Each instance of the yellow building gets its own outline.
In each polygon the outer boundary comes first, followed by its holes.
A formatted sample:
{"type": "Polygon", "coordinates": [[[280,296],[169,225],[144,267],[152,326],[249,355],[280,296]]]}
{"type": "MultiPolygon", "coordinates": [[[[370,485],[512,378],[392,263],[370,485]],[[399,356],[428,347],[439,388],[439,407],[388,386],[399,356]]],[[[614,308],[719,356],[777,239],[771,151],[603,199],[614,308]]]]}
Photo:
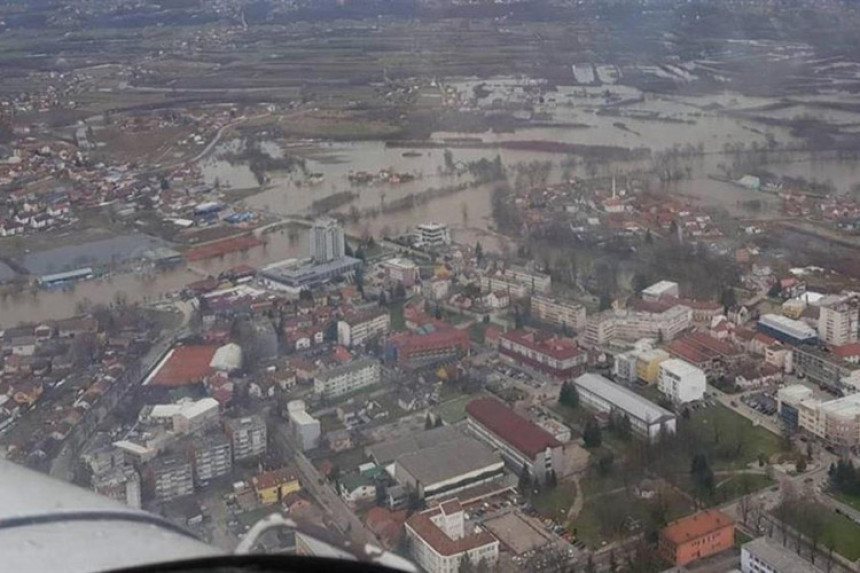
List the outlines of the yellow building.
{"type": "Polygon", "coordinates": [[[656,383],[658,376],[660,363],[670,358],[668,353],[660,349],[655,349],[642,352],[637,356],[636,367],[637,378],[649,384],[656,383]]]}
{"type": "Polygon", "coordinates": [[[783,303],[782,310],[783,315],[789,318],[796,320],[800,319],[807,306],[805,302],[799,299],[791,299],[783,303]]]}
{"type": "Polygon", "coordinates": [[[252,484],[259,501],[265,505],[269,505],[277,503],[282,500],[291,493],[300,491],[301,487],[297,473],[293,468],[288,467],[263,473],[252,478],[252,484]]]}

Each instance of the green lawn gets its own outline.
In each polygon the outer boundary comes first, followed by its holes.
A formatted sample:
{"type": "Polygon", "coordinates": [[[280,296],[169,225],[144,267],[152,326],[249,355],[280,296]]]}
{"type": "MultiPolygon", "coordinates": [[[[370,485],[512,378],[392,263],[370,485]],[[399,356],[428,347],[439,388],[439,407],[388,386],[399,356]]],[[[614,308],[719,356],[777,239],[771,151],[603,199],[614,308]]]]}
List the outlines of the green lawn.
{"type": "Polygon", "coordinates": [[[448,401],[439,405],[436,409],[446,424],[454,424],[463,420],[466,418],[466,406],[470,401],[486,395],[484,392],[470,395],[461,395],[457,398],[448,401]]]}
{"type": "Polygon", "coordinates": [[[576,499],[576,486],[572,481],[559,483],[555,488],[542,491],[533,497],[532,504],[541,516],[548,518],[555,519],[562,523],[566,522],[566,515],[576,499]]]}
{"type": "Polygon", "coordinates": [[[828,516],[826,529],[822,539],[826,547],[831,541],[835,551],[848,559],[852,561],[857,561],[860,557],[860,525],[848,518],[830,511],[826,508],[822,506],[821,511],[828,516]]]}
{"type": "Polygon", "coordinates": [[[860,511],[860,497],[850,495],[832,490],[829,493],[830,496],[843,503],[859,511],[860,511]]]}
{"type": "Polygon", "coordinates": [[[389,304],[389,309],[391,324],[391,329],[397,331],[405,330],[404,306],[403,301],[389,304]]]}
{"type": "Polygon", "coordinates": [[[557,402],[551,406],[551,409],[560,415],[565,423],[570,426],[575,430],[579,431],[588,419],[593,416],[592,412],[582,406],[576,408],[572,408],[557,402]]]}
{"type": "Polygon", "coordinates": [[[763,474],[739,474],[727,479],[718,476],[718,483],[713,501],[715,505],[721,504],[741,497],[748,494],[764,489],[773,485],[776,481],[763,474]]]}

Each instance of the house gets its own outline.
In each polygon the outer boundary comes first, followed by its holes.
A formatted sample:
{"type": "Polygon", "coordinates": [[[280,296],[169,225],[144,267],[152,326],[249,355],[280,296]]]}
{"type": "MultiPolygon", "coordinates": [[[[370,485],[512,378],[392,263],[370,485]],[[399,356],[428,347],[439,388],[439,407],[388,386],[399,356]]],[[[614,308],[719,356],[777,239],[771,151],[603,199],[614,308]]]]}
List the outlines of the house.
{"type": "Polygon", "coordinates": [[[300,491],[301,487],[296,470],[290,467],[286,467],[278,470],[268,471],[253,477],[251,481],[255,492],[260,503],[264,505],[269,505],[277,503],[285,498],[291,493],[300,491]]]}
{"type": "Polygon", "coordinates": [[[510,304],[510,297],[505,290],[494,290],[484,297],[484,304],[491,309],[500,309],[507,308],[510,304]]]}
{"type": "Polygon", "coordinates": [[[13,355],[22,356],[31,356],[35,353],[37,341],[35,336],[21,336],[15,338],[10,341],[9,347],[13,355]]]}
{"type": "Polygon", "coordinates": [[[358,473],[354,473],[341,478],[339,482],[339,492],[344,501],[353,507],[361,502],[375,499],[376,495],[376,482],[370,475],[358,473]]]}

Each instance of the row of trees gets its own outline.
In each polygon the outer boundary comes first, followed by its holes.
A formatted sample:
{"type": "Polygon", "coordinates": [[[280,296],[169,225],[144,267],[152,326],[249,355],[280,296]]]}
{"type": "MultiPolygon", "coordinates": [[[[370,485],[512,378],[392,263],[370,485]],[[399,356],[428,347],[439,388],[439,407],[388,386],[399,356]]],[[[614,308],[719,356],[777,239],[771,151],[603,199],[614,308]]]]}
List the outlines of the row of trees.
{"type": "Polygon", "coordinates": [[[856,468],[851,460],[841,459],[835,464],[831,464],[829,471],[829,475],[831,486],[837,491],[844,494],[854,496],[860,496],[860,469],[856,468]]]}

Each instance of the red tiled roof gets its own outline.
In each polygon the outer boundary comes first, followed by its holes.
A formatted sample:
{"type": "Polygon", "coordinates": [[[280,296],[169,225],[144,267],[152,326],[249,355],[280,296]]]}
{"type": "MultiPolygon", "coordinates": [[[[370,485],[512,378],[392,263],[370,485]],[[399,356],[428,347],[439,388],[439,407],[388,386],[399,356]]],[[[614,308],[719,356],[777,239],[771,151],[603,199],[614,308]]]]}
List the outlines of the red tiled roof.
{"type": "Polygon", "coordinates": [[[515,343],[520,344],[536,352],[549,356],[558,360],[564,360],[575,357],[581,354],[582,350],[577,346],[575,342],[569,339],[552,336],[543,335],[539,333],[520,331],[510,331],[500,336],[515,343]]]}
{"type": "Polygon", "coordinates": [[[847,344],[840,346],[833,346],[832,352],[836,355],[842,358],[857,356],[860,356],[860,342],[853,343],[847,344]]]}
{"type": "Polygon", "coordinates": [[[447,515],[453,514],[462,511],[462,506],[458,500],[449,500],[439,505],[443,513],[447,515]]]}
{"type": "Polygon", "coordinates": [[[491,534],[485,531],[465,536],[456,540],[452,539],[436,525],[432,521],[426,513],[416,513],[407,520],[406,524],[411,529],[438,553],[444,556],[456,555],[497,541],[491,534]]]}
{"type": "Polygon", "coordinates": [[[499,401],[492,398],[480,398],[470,402],[466,408],[468,414],[483,426],[516,449],[532,459],[539,453],[548,448],[554,448],[562,445],[557,439],[535,424],[519,415],[499,401]]]}
{"type": "Polygon", "coordinates": [[[734,522],[728,515],[716,510],[710,510],[698,513],[688,517],[679,519],[668,524],[661,533],[664,538],[677,545],[699,538],[729,526],[733,526],[734,522]]]}
{"type": "Polygon", "coordinates": [[[633,310],[655,314],[659,314],[664,312],[675,306],[673,303],[664,301],[649,301],[633,298],[628,301],[627,306],[633,310]]]}
{"type": "Polygon", "coordinates": [[[214,370],[209,366],[218,346],[181,346],[176,348],[151,381],[152,386],[181,386],[193,384],[210,374],[214,370]]]}
{"type": "Polygon", "coordinates": [[[255,489],[267,489],[289,483],[298,479],[296,471],[288,466],[280,469],[266,472],[254,477],[253,482],[255,489]]]}

